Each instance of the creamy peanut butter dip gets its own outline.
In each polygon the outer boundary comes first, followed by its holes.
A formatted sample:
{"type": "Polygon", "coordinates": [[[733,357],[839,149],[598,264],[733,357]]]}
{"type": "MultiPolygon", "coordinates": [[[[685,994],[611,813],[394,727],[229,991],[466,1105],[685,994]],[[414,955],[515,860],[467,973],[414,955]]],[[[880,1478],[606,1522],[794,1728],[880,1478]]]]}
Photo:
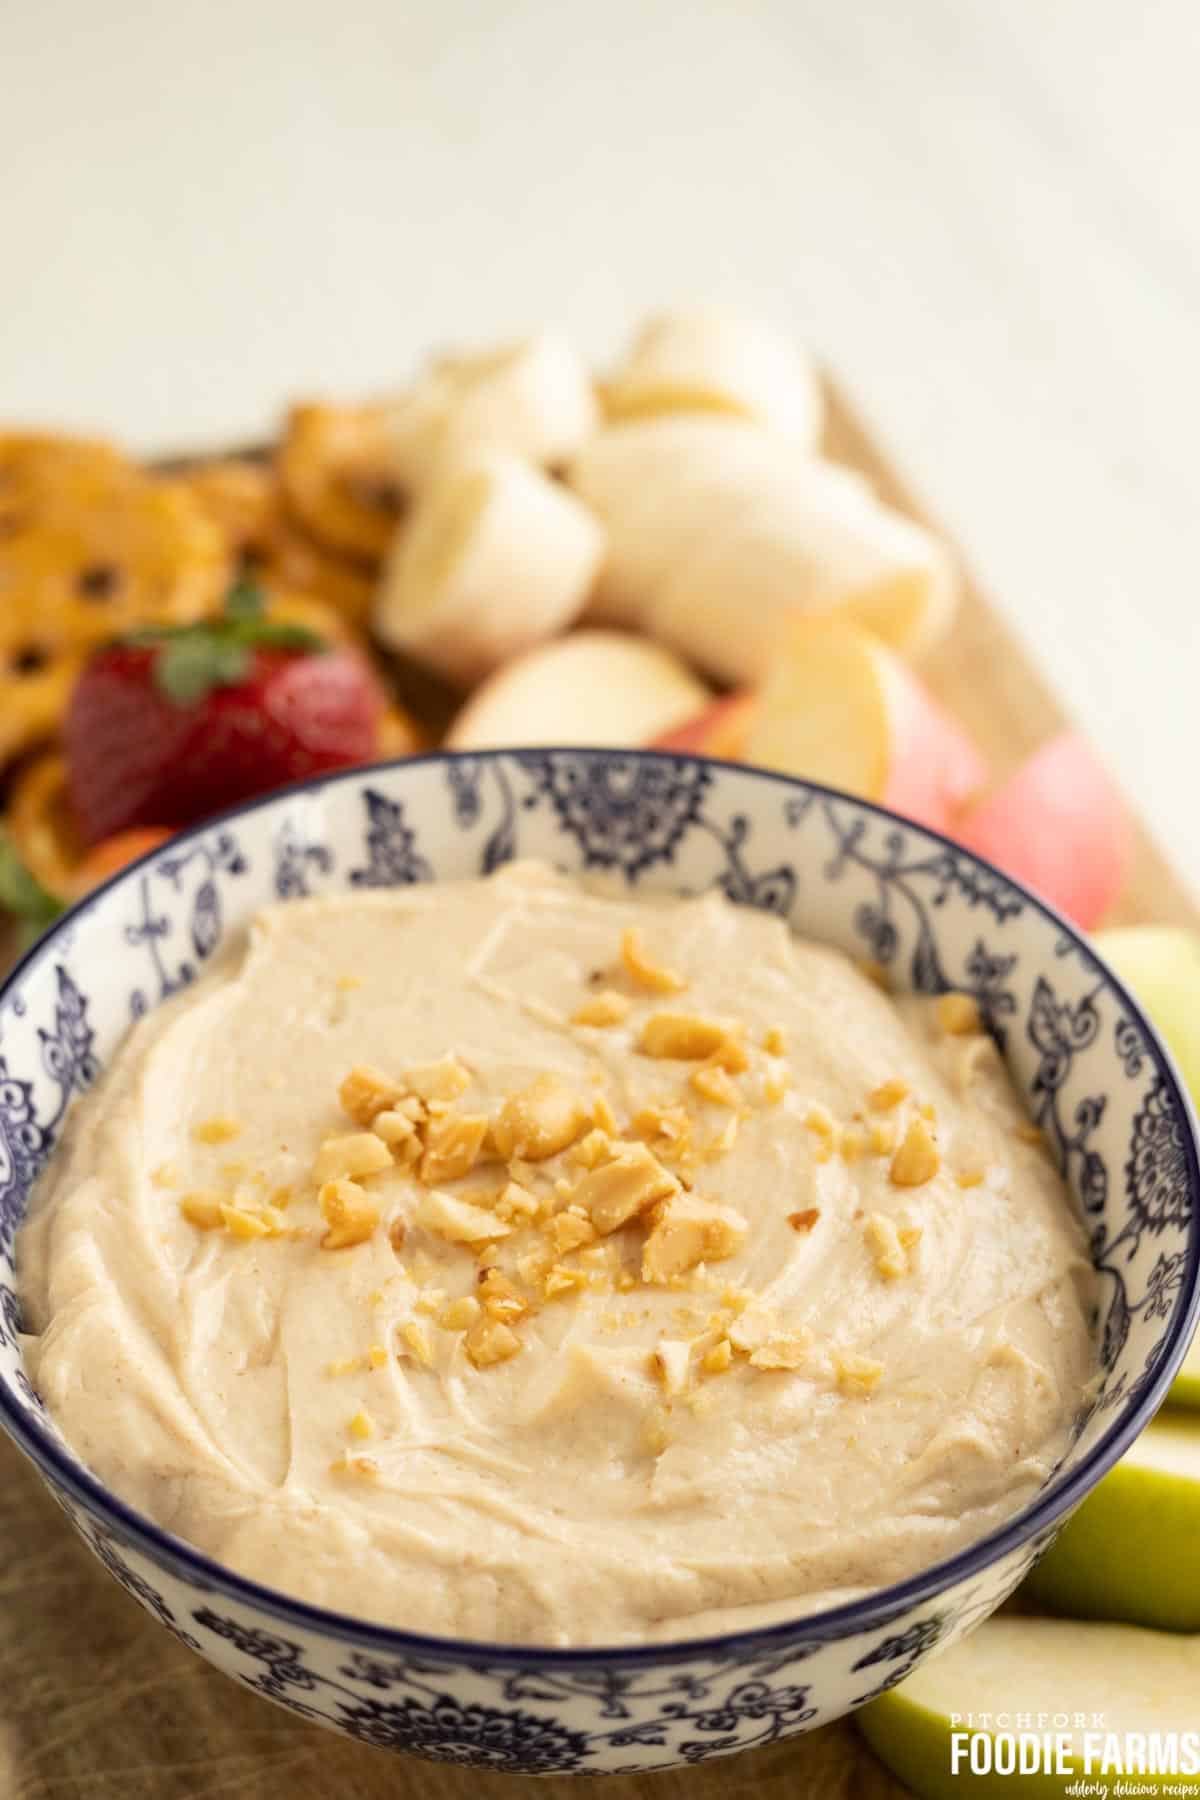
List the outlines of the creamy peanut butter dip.
{"type": "Polygon", "coordinates": [[[1092,1368],[1090,1260],[1069,1198],[1020,1108],[969,996],[891,999],[848,959],[716,894],[679,901],[600,897],[540,866],[517,863],[486,880],[302,901],[265,910],[223,965],[134,1027],[95,1091],[80,1104],[18,1244],[29,1372],[71,1445],[123,1499],[234,1569],[312,1602],[422,1631],[539,1644],[616,1643],[708,1633],[810,1611],[910,1575],[996,1526],[1029,1501],[1063,1454],[1092,1368]]]}

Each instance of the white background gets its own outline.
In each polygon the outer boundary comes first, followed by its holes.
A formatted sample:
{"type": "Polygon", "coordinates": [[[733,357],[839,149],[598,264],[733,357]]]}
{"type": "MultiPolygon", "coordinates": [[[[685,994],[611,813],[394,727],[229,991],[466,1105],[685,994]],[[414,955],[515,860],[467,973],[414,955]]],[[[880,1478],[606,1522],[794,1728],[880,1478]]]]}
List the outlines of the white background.
{"type": "Polygon", "coordinates": [[[594,355],[609,355],[640,308],[671,299],[710,296],[768,312],[818,346],[969,555],[1187,873],[1200,884],[1200,810],[1194,805],[1200,588],[1200,6],[1193,0],[577,0],[287,0],[132,6],[120,0],[12,0],[0,26],[0,417],[101,429],[150,450],[255,436],[295,390],[366,391],[402,378],[424,346],[497,337],[544,320],[569,325],[594,355]]]}

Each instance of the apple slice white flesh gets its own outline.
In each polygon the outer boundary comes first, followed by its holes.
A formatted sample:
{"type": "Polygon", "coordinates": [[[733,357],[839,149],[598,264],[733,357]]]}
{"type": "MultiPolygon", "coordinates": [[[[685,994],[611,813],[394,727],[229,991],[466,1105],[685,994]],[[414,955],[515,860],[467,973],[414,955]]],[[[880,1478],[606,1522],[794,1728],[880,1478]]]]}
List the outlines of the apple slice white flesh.
{"type": "Polygon", "coordinates": [[[584,630],[537,647],[508,663],[479,687],[451,724],[445,743],[454,750],[553,744],[626,748],[646,745],[703,708],[711,695],[705,685],[669,652],[647,641],[611,631],[584,630]]]}
{"type": "Polygon", "coordinates": [[[781,638],[743,744],[745,761],[827,784],[887,805],[923,824],[944,830],[986,777],[984,761],[961,727],[939,707],[893,652],[859,626],[831,618],[798,621],[781,638]]]}
{"type": "Polygon", "coordinates": [[[1124,1458],[1085,1499],[1028,1580],[1025,1591],[1039,1606],[1070,1617],[1119,1621],[1175,1631],[1200,1632],[1200,1422],[1187,1415],[1161,1416],[1140,1435],[1124,1458]]]}
{"type": "MultiPolygon", "coordinates": [[[[856,1714],[859,1727],[878,1756],[912,1791],[928,1800],[956,1800],[960,1795],[1063,1797],[1073,1780],[1084,1779],[1084,1756],[1090,1747],[1095,1755],[1089,1780],[1112,1792],[1121,1776],[1113,1767],[1101,1772],[1105,1736],[1139,1733],[1150,1739],[1196,1731],[1200,1686],[1200,1639],[1116,1625],[1006,1616],[989,1619],[969,1637],[923,1664],[912,1677],[856,1714]],[[970,1730],[964,1715],[992,1715],[991,1736],[996,1737],[995,1715],[1004,1715],[1013,1731],[1019,1714],[1048,1716],[1045,1730],[1054,1734],[1053,1714],[1082,1715],[1090,1724],[1071,1729],[1075,1776],[1052,1773],[971,1774],[967,1762],[954,1767],[954,1734],[970,1730]],[[1084,1731],[1095,1729],[1099,1741],[1089,1746],[1084,1731]],[[1104,1726],[1091,1727],[1093,1716],[1103,1716],[1104,1726]]],[[[1177,1793],[1200,1793],[1200,1775],[1179,1774],[1168,1778],[1177,1793]]],[[[1135,1781],[1136,1741],[1129,1746],[1129,1780],[1135,1781]]]]}
{"type": "MultiPolygon", "coordinates": [[[[1200,1108],[1200,933],[1177,927],[1147,925],[1113,929],[1094,935],[1094,946],[1124,979],[1166,1041],[1195,1103],[1200,1108]]],[[[1195,1341],[1170,1393],[1171,1402],[1200,1410],[1200,1339],[1195,1341]]]]}

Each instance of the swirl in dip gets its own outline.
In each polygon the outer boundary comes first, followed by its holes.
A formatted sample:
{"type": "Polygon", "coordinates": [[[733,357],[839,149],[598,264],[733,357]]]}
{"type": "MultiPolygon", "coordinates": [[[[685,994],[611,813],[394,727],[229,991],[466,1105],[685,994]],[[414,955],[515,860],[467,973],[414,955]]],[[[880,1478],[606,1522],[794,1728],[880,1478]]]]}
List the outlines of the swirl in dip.
{"type": "Polygon", "coordinates": [[[314,1603],[426,1632],[545,1645],[631,1642],[740,1628],[846,1600],[954,1553],[1025,1505],[1064,1453],[1094,1360],[1088,1322],[1094,1279],[1073,1208],[966,996],[891,999],[849,960],[715,894],[679,902],[601,898],[537,865],[518,864],[482,881],[304,901],[263,911],[235,956],[136,1026],[74,1118],[19,1241],[28,1369],[70,1444],[123,1499],[232,1568],[314,1603]]]}

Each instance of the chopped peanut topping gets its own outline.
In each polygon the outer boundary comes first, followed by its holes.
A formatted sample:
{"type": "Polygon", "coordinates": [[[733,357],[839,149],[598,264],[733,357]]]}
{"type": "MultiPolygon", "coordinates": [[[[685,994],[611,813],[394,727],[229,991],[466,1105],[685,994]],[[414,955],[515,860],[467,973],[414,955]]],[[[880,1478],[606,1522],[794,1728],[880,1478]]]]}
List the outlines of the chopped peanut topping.
{"type": "Polygon", "coordinates": [[[722,1373],[731,1366],[733,1359],[733,1347],[729,1338],[725,1335],[709,1348],[702,1360],[702,1365],[705,1371],[711,1374],[722,1373]]]}
{"type": "Polygon", "coordinates": [[[219,1193],[206,1190],[185,1193],[180,1202],[180,1210],[185,1219],[200,1230],[219,1229],[223,1223],[221,1208],[225,1197],[219,1193]]]}
{"type": "Polygon", "coordinates": [[[433,1363],[433,1355],[429,1340],[424,1330],[415,1320],[408,1320],[400,1328],[400,1336],[417,1360],[425,1367],[431,1367],[433,1363]]]}
{"type": "Polygon", "coordinates": [[[537,1079],[529,1088],[509,1097],[492,1127],[492,1136],[501,1157],[506,1161],[516,1158],[536,1162],[544,1160],[568,1148],[592,1125],[591,1113],[574,1092],[555,1076],[545,1075],[537,1079]]]}
{"type": "Polygon", "coordinates": [[[588,1214],[596,1231],[603,1236],[615,1231],[659,1200],[678,1192],[679,1185],[644,1143],[621,1144],[611,1160],[582,1176],[571,1191],[571,1203],[588,1214]]]}
{"type": "Polygon", "coordinates": [[[766,1031],[763,1041],[763,1048],[769,1054],[777,1056],[785,1055],[787,1050],[786,1037],[781,1027],[773,1026],[766,1031]]]}
{"type": "Polygon", "coordinates": [[[332,1461],[329,1466],[330,1473],[351,1475],[365,1479],[376,1479],[380,1472],[380,1466],[375,1458],[361,1454],[353,1454],[347,1452],[332,1461]]]}
{"type": "Polygon", "coordinates": [[[508,1323],[514,1323],[530,1311],[529,1301],[500,1269],[494,1267],[482,1272],[478,1287],[478,1295],[484,1310],[491,1318],[508,1323]]]}
{"type": "Polygon", "coordinates": [[[764,1101],[771,1106],[778,1105],[783,1099],[791,1083],[791,1071],[787,1067],[768,1074],[764,1082],[764,1101]]]}
{"type": "Polygon", "coordinates": [[[536,1286],[543,1280],[553,1262],[553,1255],[540,1250],[534,1250],[525,1253],[517,1259],[516,1267],[518,1275],[530,1286],[536,1286]]]}
{"type": "Polygon", "coordinates": [[[645,1282],[663,1283],[703,1262],[722,1260],[735,1254],[745,1240],[748,1221],[734,1209],[704,1202],[686,1194],[677,1194],[662,1202],[656,1222],[643,1248],[642,1277],[645,1282]]]}
{"type": "Polygon", "coordinates": [[[631,1009],[633,1002],[629,997],[611,989],[605,989],[591,995],[581,1005],[572,1017],[571,1023],[601,1028],[613,1026],[622,1023],[631,1009]]]}
{"type": "Polygon", "coordinates": [[[221,1114],[197,1123],[192,1129],[191,1135],[194,1141],[205,1144],[214,1145],[229,1141],[239,1136],[242,1130],[241,1122],[221,1114]]]}
{"type": "Polygon", "coordinates": [[[837,1127],[833,1116],[828,1107],[818,1101],[810,1105],[805,1117],[806,1127],[831,1145],[837,1136],[837,1127]]]}
{"type": "Polygon", "coordinates": [[[410,1068],[405,1071],[405,1090],[427,1104],[436,1101],[452,1101],[458,1098],[470,1084],[470,1074],[454,1054],[450,1053],[435,1062],[410,1068]]]}
{"type": "Polygon", "coordinates": [[[570,1268],[562,1264],[554,1263],[544,1277],[542,1290],[544,1297],[548,1300],[565,1293],[579,1290],[587,1285],[587,1276],[583,1270],[570,1268]]]}
{"type": "Polygon", "coordinates": [[[706,1161],[715,1161],[731,1151],[736,1141],[740,1122],[739,1116],[735,1114],[726,1121],[720,1132],[713,1137],[704,1148],[703,1154],[706,1161]]]}
{"type": "Polygon", "coordinates": [[[388,1230],[389,1241],[394,1251],[398,1254],[405,1242],[407,1235],[407,1224],[403,1217],[398,1215],[392,1221],[388,1230]]]}
{"type": "Polygon", "coordinates": [[[752,1366],[766,1370],[795,1370],[804,1361],[813,1344],[813,1335],[806,1327],[791,1333],[772,1336],[763,1344],[752,1351],[749,1359],[752,1366]]]}
{"type": "Polygon", "coordinates": [[[936,1123],[936,1109],[932,1102],[927,1101],[919,1104],[916,1110],[919,1116],[931,1124],[936,1123]]]}
{"type": "Polygon", "coordinates": [[[483,1317],[476,1321],[466,1333],[465,1342],[467,1356],[475,1367],[481,1369],[508,1360],[521,1350],[521,1341],[506,1323],[490,1317],[483,1317]]]}
{"type": "Polygon", "coordinates": [[[637,1043],[638,1051],[655,1058],[682,1060],[702,1060],[720,1053],[730,1036],[729,1027],[721,1022],[693,1014],[665,1013],[653,1014],[644,1024],[637,1043]]]}
{"type": "Polygon", "coordinates": [[[245,1209],[238,1205],[222,1201],[219,1208],[223,1224],[233,1237],[246,1241],[272,1235],[272,1229],[268,1220],[255,1211],[245,1209]]]}
{"type": "Polygon", "coordinates": [[[867,1140],[863,1131],[856,1127],[847,1126],[842,1130],[839,1140],[839,1150],[842,1158],[848,1165],[857,1162],[865,1152],[867,1147],[867,1140]]]}
{"type": "Polygon", "coordinates": [[[452,1243],[483,1245],[508,1234],[512,1227],[498,1218],[494,1212],[440,1189],[434,1188],[422,1195],[415,1212],[415,1223],[452,1243]]]}
{"type": "Polygon", "coordinates": [[[489,1129],[489,1121],[484,1114],[450,1114],[430,1120],[425,1131],[424,1152],[418,1167],[420,1179],[431,1184],[457,1179],[468,1174],[478,1158],[489,1129]]]}
{"type": "Polygon", "coordinates": [[[910,1092],[909,1083],[899,1078],[894,1078],[879,1085],[867,1095],[867,1103],[873,1110],[882,1111],[892,1110],[906,1098],[910,1092]]]}
{"type": "Polygon", "coordinates": [[[548,1231],[556,1251],[562,1255],[592,1243],[596,1237],[596,1230],[590,1219],[568,1209],[557,1215],[550,1221],[548,1231]]]}
{"type": "Polygon", "coordinates": [[[687,1341],[664,1339],[659,1341],[652,1354],[652,1366],[666,1394],[671,1397],[682,1393],[688,1384],[690,1369],[690,1346],[687,1341]]]}
{"type": "Polygon", "coordinates": [[[360,1439],[367,1439],[374,1435],[375,1425],[371,1415],[361,1408],[350,1420],[347,1428],[352,1435],[360,1439]]]}
{"type": "Polygon", "coordinates": [[[896,1223],[887,1215],[873,1212],[866,1221],[865,1235],[875,1257],[875,1268],[883,1279],[890,1281],[898,1279],[908,1273],[908,1259],[896,1223]]]}
{"type": "Polygon", "coordinates": [[[249,1173],[248,1164],[242,1159],[234,1159],[220,1165],[219,1173],[223,1180],[234,1182],[244,1179],[249,1173]]]}
{"type": "Polygon", "coordinates": [[[835,1355],[835,1364],[839,1390],[850,1396],[867,1396],[878,1386],[884,1372],[884,1365],[875,1359],[855,1353],[846,1352],[835,1355]]]}
{"type": "Polygon", "coordinates": [[[626,971],[635,985],[653,992],[666,993],[683,991],[687,984],[682,976],[668,967],[653,962],[644,948],[640,933],[635,927],[624,931],[621,942],[621,956],[626,971]]]}
{"type": "Polygon", "coordinates": [[[402,1164],[410,1164],[419,1156],[421,1148],[417,1125],[406,1113],[398,1109],[387,1109],[375,1115],[372,1127],[373,1132],[393,1153],[402,1164]]]}
{"type": "Polygon", "coordinates": [[[447,1306],[438,1322],[443,1328],[463,1332],[478,1320],[482,1310],[479,1300],[473,1295],[464,1295],[453,1301],[447,1306]]]}
{"type": "Polygon", "coordinates": [[[873,1152],[880,1155],[890,1154],[895,1145],[896,1131],[894,1123],[890,1121],[874,1121],[870,1128],[870,1146],[873,1152]]]}
{"type": "Polygon", "coordinates": [[[344,1079],[338,1091],[339,1101],[344,1111],[357,1123],[365,1128],[373,1125],[377,1115],[394,1107],[402,1097],[403,1089],[386,1074],[368,1065],[360,1065],[352,1069],[344,1079]]]}
{"type": "Polygon", "coordinates": [[[361,1358],[352,1358],[335,1360],[326,1365],[325,1374],[331,1378],[337,1378],[357,1372],[361,1366],[361,1358]]]}
{"type": "Polygon", "coordinates": [[[660,1138],[670,1141],[685,1141],[690,1135],[693,1121],[684,1106],[659,1103],[655,1103],[641,1108],[631,1121],[630,1130],[632,1135],[650,1142],[660,1138]]]}
{"type": "Polygon", "coordinates": [[[374,1343],[369,1348],[367,1354],[368,1366],[372,1369],[378,1369],[387,1365],[388,1354],[385,1346],[380,1343],[374,1343]]]}
{"type": "Polygon", "coordinates": [[[524,1222],[536,1217],[541,1209],[541,1202],[525,1185],[515,1181],[508,1181],[494,1201],[493,1208],[497,1216],[507,1223],[524,1222]]]}
{"type": "Polygon", "coordinates": [[[617,1121],[608,1099],[601,1093],[594,1097],[592,1108],[592,1117],[596,1128],[614,1138],[618,1133],[617,1121]]]}
{"type": "Polygon", "coordinates": [[[435,1316],[443,1306],[446,1300],[446,1291],[441,1288],[430,1288],[423,1291],[414,1302],[414,1310],[429,1316],[435,1316]]]}
{"type": "Polygon", "coordinates": [[[321,1248],[335,1250],[355,1246],[368,1240],[379,1223],[380,1214],[378,1206],[362,1187],[350,1179],[340,1178],[326,1182],[320,1189],[318,1195],[319,1208],[328,1228],[321,1240],[321,1248]]]}
{"type": "Polygon", "coordinates": [[[704,1098],[714,1103],[737,1111],[743,1106],[743,1096],[732,1076],[716,1061],[704,1063],[692,1072],[689,1078],[691,1086],[704,1098]]]}
{"type": "Polygon", "coordinates": [[[808,1233],[814,1228],[820,1217],[820,1209],[814,1206],[796,1211],[788,1215],[788,1224],[796,1231],[800,1233],[808,1233]]]}
{"type": "Polygon", "coordinates": [[[610,1158],[613,1152],[612,1140],[608,1133],[598,1128],[586,1134],[572,1149],[571,1160],[578,1166],[590,1169],[595,1168],[610,1158]]]}
{"type": "Polygon", "coordinates": [[[357,1179],[377,1173],[393,1164],[392,1154],[385,1142],[372,1131],[328,1138],[319,1146],[313,1167],[313,1178],[319,1185],[343,1177],[357,1179]]]}
{"type": "Polygon", "coordinates": [[[982,1022],[978,1004],[974,996],[961,992],[948,992],[938,997],[935,1010],[938,1023],[945,1034],[955,1036],[966,1036],[981,1032],[982,1022]]]}
{"type": "Polygon", "coordinates": [[[728,1335],[734,1348],[742,1353],[749,1354],[761,1347],[772,1337],[779,1335],[776,1328],[778,1321],[772,1308],[760,1304],[749,1303],[742,1313],[729,1324],[728,1335]]]}
{"type": "Polygon", "coordinates": [[[970,1165],[961,1170],[957,1177],[957,1185],[963,1189],[970,1189],[982,1185],[986,1178],[986,1170],[980,1165],[970,1165]]]}
{"type": "Polygon", "coordinates": [[[894,1185],[909,1187],[922,1186],[936,1175],[940,1167],[940,1158],[934,1137],[926,1120],[919,1117],[911,1120],[904,1138],[893,1157],[890,1168],[890,1179],[894,1185]]]}

